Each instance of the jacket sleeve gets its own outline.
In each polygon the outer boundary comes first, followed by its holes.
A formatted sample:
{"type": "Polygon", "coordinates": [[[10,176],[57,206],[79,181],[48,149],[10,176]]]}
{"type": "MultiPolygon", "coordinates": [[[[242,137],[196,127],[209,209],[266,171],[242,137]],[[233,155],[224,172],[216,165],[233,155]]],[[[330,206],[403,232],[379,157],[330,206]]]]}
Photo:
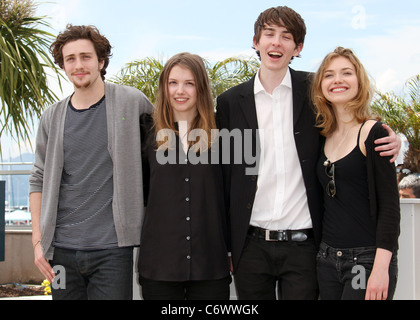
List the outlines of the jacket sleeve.
{"type": "Polygon", "coordinates": [[[42,192],[43,186],[44,171],[46,154],[47,145],[48,139],[48,131],[46,118],[48,117],[48,110],[41,117],[36,137],[35,154],[34,164],[31,170],[29,181],[30,189],[29,193],[42,192]]]}
{"type": "MultiPolygon", "coordinates": [[[[227,160],[227,155],[226,153],[230,153],[230,143],[223,142],[223,138],[219,138],[219,151],[220,161],[222,169],[223,179],[224,198],[227,226],[227,237],[226,241],[229,253],[231,250],[231,243],[230,241],[231,237],[230,206],[230,182],[231,172],[230,163],[224,163],[223,159],[227,160]]],[[[223,130],[229,130],[229,119],[228,112],[229,104],[224,97],[223,93],[222,95],[217,98],[216,114],[215,114],[217,129],[218,127],[219,132],[223,130]]],[[[229,160],[231,155],[229,154],[229,160]]]]}
{"type": "Polygon", "coordinates": [[[389,162],[392,157],[382,157],[378,152],[374,150],[376,146],[374,141],[388,135],[386,131],[382,126],[382,123],[378,122],[373,126],[365,143],[367,152],[368,166],[368,170],[369,190],[371,206],[371,212],[373,220],[376,224],[376,246],[393,252],[398,249],[398,239],[400,232],[400,215],[399,196],[395,164],[389,162]]]}

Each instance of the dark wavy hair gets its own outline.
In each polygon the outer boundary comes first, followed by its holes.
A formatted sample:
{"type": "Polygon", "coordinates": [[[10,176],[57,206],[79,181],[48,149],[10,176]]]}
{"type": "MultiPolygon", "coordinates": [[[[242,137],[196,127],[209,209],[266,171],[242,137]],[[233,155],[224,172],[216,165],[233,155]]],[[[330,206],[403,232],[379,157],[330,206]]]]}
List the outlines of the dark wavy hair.
{"type": "MultiPolygon", "coordinates": [[[[296,47],[300,44],[304,44],[305,39],[306,35],[306,26],[303,18],[297,12],[290,8],[286,6],[280,6],[276,7],[270,8],[260,14],[254,26],[254,40],[258,45],[262,33],[265,27],[269,25],[274,25],[286,28],[293,36],[296,47]]],[[[259,53],[257,50],[257,54],[259,57],[259,53]]]]}
{"type": "Polygon", "coordinates": [[[62,53],[63,46],[70,42],[82,39],[86,39],[92,41],[99,60],[104,62],[104,66],[101,71],[101,76],[103,80],[105,80],[106,70],[109,64],[110,57],[112,56],[111,51],[112,47],[109,42],[107,38],[100,33],[98,29],[94,26],[75,26],[68,24],[65,30],[58,35],[55,41],[50,47],[50,51],[54,58],[56,64],[62,69],[64,65],[64,61],[62,53]]]}

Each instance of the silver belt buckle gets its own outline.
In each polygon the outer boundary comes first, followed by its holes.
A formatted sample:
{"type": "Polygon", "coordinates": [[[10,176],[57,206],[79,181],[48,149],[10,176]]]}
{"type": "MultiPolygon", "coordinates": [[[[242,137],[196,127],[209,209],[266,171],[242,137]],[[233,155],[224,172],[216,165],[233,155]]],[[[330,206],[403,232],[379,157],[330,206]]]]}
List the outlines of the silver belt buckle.
{"type": "Polygon", "coordinates": [[[287,240],[287,236],[286,231],[280,230],[274,230],[276,231],[269,230],[265,230],[265,240],[268,241],[274,242],[279,241],[283,241],[287,240]],[[271,235],[270,232],[275,232],[280,233],[280,238],[276,239],[272,239],[270,235],[271,235]]]}
{"type": "Polygon", "coordinates": [[[272,240],[270,237],[270,232],[272,231],[268,230],[265,230],[265,240],[268,241],[278,241],[276,240],[272,240]]]}

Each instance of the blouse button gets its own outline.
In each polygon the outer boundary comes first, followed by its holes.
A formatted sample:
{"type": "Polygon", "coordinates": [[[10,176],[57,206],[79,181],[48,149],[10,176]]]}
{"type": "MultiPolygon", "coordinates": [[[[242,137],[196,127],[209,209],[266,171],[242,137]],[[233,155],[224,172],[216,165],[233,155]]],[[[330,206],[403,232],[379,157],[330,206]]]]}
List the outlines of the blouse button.
{"type": "Polygon", "coordinates": [[[188,255],[186,258],[189,260],[192,258],[188,255]]]}
{"type": "Polygon", "coordinates": [[[190,221],[190,217],[187,217],[186,220],[189,221],[190,221]]]}
{"type": "Polygon", "coordinates": [[[189,178],[185,178],[185,182],[189,182],[189,178]]]}
{"type": "Polygon", "coordinates": [[[185,199],[188,203],[190,200],[190,198],[188,197],[185,199]]]}
{"type": "Polygon", "coordinates": [[[190,236],[187,236],[186,239],[188,242],[190,240],[190,236]]]}

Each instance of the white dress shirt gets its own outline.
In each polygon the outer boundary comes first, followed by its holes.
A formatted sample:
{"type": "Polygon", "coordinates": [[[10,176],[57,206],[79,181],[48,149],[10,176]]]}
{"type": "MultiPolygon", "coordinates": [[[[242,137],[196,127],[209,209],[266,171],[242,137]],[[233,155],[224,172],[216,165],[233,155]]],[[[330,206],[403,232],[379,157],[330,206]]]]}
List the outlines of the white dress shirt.
{"type": "Polygon", "coordinates": [[[281,85],[274,90],[272,95],[265,90],[259,78],[259,71],[256,77],[254,91],[259,130],[264,132],[260,134],[261,142],[262,161],[258,179],[258,186],[253,207],[250,224],[262,228],[272,230],[294,230],[312,228],[312,225],[303,178],[294,138],[293,117],[293,96],[290,70],[289,68],[281,85]]]}

